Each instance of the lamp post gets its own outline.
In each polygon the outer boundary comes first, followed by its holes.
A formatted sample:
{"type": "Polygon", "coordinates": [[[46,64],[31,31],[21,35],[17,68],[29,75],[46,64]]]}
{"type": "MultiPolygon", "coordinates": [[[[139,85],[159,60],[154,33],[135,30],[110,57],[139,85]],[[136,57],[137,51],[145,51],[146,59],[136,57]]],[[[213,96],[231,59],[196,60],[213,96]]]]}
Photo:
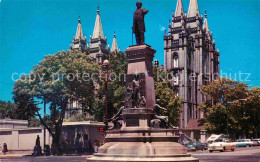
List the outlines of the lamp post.
{"type": "Polygon", "coordinates": [[[106,131],[108,127],[108,107],[107,102],[108,86],[109,79],[110,71],[109,73],[110,68],[110,64],[108,60],[104,60],[103,65],[102,63],[103,79],[105,83],[105,115],[104,117],[105,127],[106,131]]]}

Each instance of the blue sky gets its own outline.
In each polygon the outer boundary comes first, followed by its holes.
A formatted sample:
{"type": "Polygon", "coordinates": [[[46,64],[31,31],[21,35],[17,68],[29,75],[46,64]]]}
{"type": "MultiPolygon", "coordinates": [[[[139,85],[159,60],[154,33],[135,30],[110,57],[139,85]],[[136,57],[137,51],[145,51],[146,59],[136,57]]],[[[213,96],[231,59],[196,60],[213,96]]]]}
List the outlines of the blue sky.
{"type": "MultiPolygon", "coordinates": [[[[7,101],[12,99],[11,91],[13,87],[12,73],[28,73],[32,70],[32,66],[37,64],[42,60],[44,55],[51,54],[68,49],[73,35],[76,31],[78,16],[81,16],[84,35],[89,39],[89,35],[92,35],[96,16],[97,4],[99,3],[101,12],[101,16],[104,32],[108,39],[108,44],[112,45],[113,32],[116,31],[118,43],[121,50],[126,49],[131,43],[131,31],[132,19],[136,1],[122,0],[37,0],[1,0],[0,5],[0,99],[7,101]]],[[[260,47],[260,0],[198,0],[200,11],[202,15],[206,9],[208,14],[209,27],[213,32],[213,36],[216,41],[216,45],[220,52],[220,69],[225,73],[231,73],[231,78],[235,78],[235,73],[250,73],[247,84],[260,87],[260,57],[259,53],[260,47]]],[[[167,27],[170,18],[172,10],[175,10],[177,0],[143,0],[143,7],[150,10],[145,19],[146,25],[146,42],[154,48],[157,52],[155,57],[163,65],[163,34],[162,27],[167,27]]],[[[189,0],[182,0],[184,7],[184,11],[188,10],[189,0]]]]}

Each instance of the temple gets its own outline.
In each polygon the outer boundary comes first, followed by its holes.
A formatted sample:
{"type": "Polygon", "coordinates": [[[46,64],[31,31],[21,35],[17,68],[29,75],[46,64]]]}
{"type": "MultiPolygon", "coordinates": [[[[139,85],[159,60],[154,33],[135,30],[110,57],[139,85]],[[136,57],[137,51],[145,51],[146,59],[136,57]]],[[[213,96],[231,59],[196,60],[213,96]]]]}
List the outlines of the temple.
{"type": "Polygon", "coordinates": [[[203,23],[203,16],[200,14],[197,0],[190,0],[188,11],[187,15],[183,9],[182,0],[177,0],[176,10],[172,14],[172,18],[169,22],[168,33],[165,32],[164,39],[164,70],[172,72],[173,76],[173,80],[171,82],[174,87],[175,94],[184,100],[183,109],[179,123],[179,127],[183,129],[200,129],[197,120],[204,117],[201,111],[197,110],[197,106],[202,102],[206,100],[205,96],[201,92],[201,86],[209,83],[218,77],[219,71],[219,51],[215,47],[215,42],[209,28],[207,15],[206,11],[203,23]]]}
{"type": "MultiPolygon", "coordinates": [[[[108,45],[106,36],[104,36],[104,33],[101,21],[100,10],[98,5],[94,28],[92,36],[90,34],[89,44],[87,41],[86,37],[83,33],[83,30],[80,17],[79,16],[78,23],[76,33],[76,35],[73,35],[72,43],[70,45],[70,50],[77,50],[86,54],[86,55],[90,55],[94,62],[95,62],[101,65],[103,62],[103,60],[108,59],[111,52],[117,52],[121,51],[119,50],[115,31],[114,33],[112,43],[112,48],[110,49],[109,45],[108,45]]],[[[65,114],[65,119],[67,119],[71,117],[72,116],[79,114],[84,114],[87,118],[91,118],[91,116],[83,110],[81,105],[78,101],[69,100],[68,107],[65,114]]]]}

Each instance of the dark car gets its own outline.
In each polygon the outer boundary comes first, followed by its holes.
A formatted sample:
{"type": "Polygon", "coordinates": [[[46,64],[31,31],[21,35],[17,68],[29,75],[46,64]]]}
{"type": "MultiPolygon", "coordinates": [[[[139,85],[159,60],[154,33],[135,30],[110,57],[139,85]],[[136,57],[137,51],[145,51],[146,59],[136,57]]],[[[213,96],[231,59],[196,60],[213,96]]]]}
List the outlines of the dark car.
{"type": "Polygon", "coordinates": [[[189,152],[190,151],[202,150],[202,151],[207,149],[207,144],[204,144],[197,141],[192,141],[185,145],[185,146],[189,152]]]}
{"type": "Polygon", "coordinates": [[[197,150],[202,150],[202,151],[207,149],[207,145],[199,142],[197,141],[193,143],[193,145],[196,149],[197,150]]]}

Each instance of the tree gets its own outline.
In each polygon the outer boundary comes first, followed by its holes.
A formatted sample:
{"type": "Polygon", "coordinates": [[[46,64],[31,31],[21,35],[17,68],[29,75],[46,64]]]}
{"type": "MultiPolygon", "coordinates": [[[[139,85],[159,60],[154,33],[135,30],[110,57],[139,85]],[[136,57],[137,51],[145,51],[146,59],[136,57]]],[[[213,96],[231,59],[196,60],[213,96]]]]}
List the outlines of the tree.
{"type": "Polygon", "coordinates": [[[91,112],[92,104],[94,100],[94,93],[95,89],[94,82],[99,82],[98,77],[100,70],[98,65],[91,62],[89,57],[84,54],[77,51],[62,51],[64,52],[59,52],[53,55],[48,55],[37,65],[33,67],[33,69],[29,75],[24,75],[20,80],[16,81],[13,91],[13,97],[17,105],[21,107],[21,109],[33,116],[37,116],[40,120],[42,125],[47,129],[52,137],[52,147],[53,153],[60,154],[62,151],[59,143],[60,141],[60,136],[62,129],[62,125],[69,100],[76,100],[82,105],[83,109],[87,109],[91,112]],[[50,113],[47,117],[43,118],[39,112],[37,105],[44,103],[45,102],[49,105],[50,113]]]}
{"type": "Polygon", "coordinates": [[[73,116],[72,116],[64,121],[68,122],[72,122],[85,121],[90,120],[92,119],[88,119],[84,114],[77,114],[73,116]]]}
{"type": "Polygon", "coordinates": [[[163,107],[167,108],[169,112],[168,114],[163,113],[169,116],[169,120],[170,124],[174,126],[178,126],[179,120],[180,115],[182,110],[182,101],[174,92],[174,88],[171,83],[167,79],[163,79],[166,74],[163,69],[154,67],[156,68],[153,69],[155,84],[155,93],[156,99],[157,99],[161,100],[159,104],[163,107]],[[163,76],[163,77],[157,77],[158,75],[163,76]]]}
{"type": "Polygon", "coordinates": [[[14,104],[9,101],[7,102],[0,100],[0,118],[15,118],[15,114],[16,116],[15,111],[16,107],[15,104],[14,104]]]}
{"type": "Polygon", "coordinates": [[[99,121],[103,121],[105,104],[104,98],[105,92],[106,94],[107,93],[108,112],[108,116],[111,117],[116,113],[123,104],[125,96],[125,81],[127,66],[127,62],[126,55],[123,53],[119,51],[120,52],[111,53],[109,58],[110,66],[110,82],[108,82],[108,91],[106,92],[104,82],[100,82],[100,87],[98,91],[98,94],[93,105],[93,114],[95,119],[99,121]]]}
{"type": "Polygon", "coordinates": [[[254,123],[259,121],[259,94],[259,88],[249,90],[246,84],[239,82],[226,78],[220,78],[207,85],[202,87],[202,92],[206,97],[207,100],[201,103],[198,108],[202,110],[205,115],[205,119],[200,120],[201,124],[204,124],[206,129],[210,133],[223,133],[227,132],[233,137],[237,137],[240,135],[248,137],[250,131],[259,132],[259,125],[254,123]]]}

